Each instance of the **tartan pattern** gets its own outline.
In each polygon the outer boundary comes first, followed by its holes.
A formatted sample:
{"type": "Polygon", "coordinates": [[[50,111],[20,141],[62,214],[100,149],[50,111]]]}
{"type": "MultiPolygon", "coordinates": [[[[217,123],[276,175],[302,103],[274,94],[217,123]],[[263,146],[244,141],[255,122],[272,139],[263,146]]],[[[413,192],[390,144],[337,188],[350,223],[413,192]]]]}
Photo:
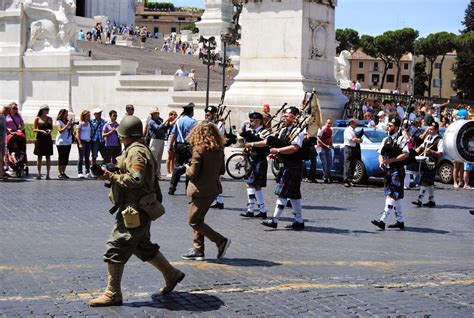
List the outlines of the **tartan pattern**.
{"type": "Polygon", "coordinates": [[[434,166],[430,170],[430,167],[424,163],[421,166],[421,171],[420,184],[423,186],[434,186],[436,174],[436,170],[434,166]]]}
{"type": "Polygon", "coordinates": [[[286,166],[281,169],[276,179],[277,184],[275,192],[279,197],[287,199],[302,199],[301,190],[301,184],[303,177],[303,172],[302,165],[296,165],[298,166],[286,167],[286,166]]]}
{"type": "Polygon", "coordinates": [[[268,163],[266,159],[262,160],[252,160],[250,164],[249,175],[247,180],[247,184],[250,186],[261,187],[266,187],[267,179],[267,177],[268,163]]]}
{"type": "Polygon", "coordinates": [[[389,169],[385,172],[384,185],[384,191],[385,195],[392,198],[396,200],[403,199],[404,197],[404,187],[405,171],[403,168],[399,169],[393,168],[389,169]]]}

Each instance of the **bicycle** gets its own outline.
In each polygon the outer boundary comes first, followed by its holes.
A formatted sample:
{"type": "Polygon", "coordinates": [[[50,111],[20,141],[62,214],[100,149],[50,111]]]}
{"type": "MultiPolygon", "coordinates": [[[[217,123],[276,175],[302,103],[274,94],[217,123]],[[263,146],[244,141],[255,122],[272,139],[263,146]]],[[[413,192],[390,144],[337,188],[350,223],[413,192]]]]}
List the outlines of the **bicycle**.
{"type": "Polygon", "coordinates": [[[247,151],[240,151],[231,155],[227,160],[225,166],[226,170],[230,177],[237,180],[245,178],[248,174],[250,166],[251,159],[247,151]]]}

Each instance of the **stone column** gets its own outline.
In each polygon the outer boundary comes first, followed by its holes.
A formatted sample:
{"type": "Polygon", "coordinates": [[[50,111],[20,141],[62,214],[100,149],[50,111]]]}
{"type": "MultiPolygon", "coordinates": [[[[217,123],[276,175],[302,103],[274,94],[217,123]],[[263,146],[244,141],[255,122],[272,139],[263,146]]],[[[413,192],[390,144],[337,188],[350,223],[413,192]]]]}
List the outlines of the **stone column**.
{"type": "Polygon", "coordinates": [[[244,120],[247,112],[252,109],[259,110],[264,103],[269,103],[273,110],[286,102],[290,105],[300,106],[305,91],[311,91],[315,87],[322,106],[323,119],[327,117],[339,118],[342,114],[343,108],[347,99],[342,93],[334,77],[335,35],[335,12],[336,0],[323,0],[316,2],[311,2],[304,0],[283,0],[277,1],[269,0],[249,1],[244,7],[241,17],[242,32],[240,66],[240,71],[226,95],[226,105],[236,109],[240,120],[244,120]]]}
{"type": "Polygon", "coordinates": [[[205,0],[205,11],[201,18],[201,21],[196,24],[199,29],[199,34],[207,38],[213,36],[216,38],[217,46],[216,50],[219,51],[221,50],[221,45],[220,34],[223,32],[228,32],[233,27],[232,18],[234,13],[233,10],[233,5],[231,0],[205,0]]]}

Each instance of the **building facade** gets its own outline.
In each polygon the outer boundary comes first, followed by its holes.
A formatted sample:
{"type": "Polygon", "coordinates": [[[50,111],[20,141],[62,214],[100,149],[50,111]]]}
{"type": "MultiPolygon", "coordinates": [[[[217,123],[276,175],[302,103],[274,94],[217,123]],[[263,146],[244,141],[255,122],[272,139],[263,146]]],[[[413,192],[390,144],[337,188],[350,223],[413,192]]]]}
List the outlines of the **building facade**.
{"type": "MultiPolygon", "coordinates": [[[[349,58],[350,64],[350,71],[351,81],[357,81],[358,79],[362,86],[362,89],[371,90],[377,90],[381,85],[385,64],[381,59],[374,58],[364,53],[360,50],[355,51],[357,52],[353,52],[349,58]]],[[[396,82],[397,78],[397,67],[395,63],[390,63],[385,79],[384,85],[382,89],[385,91],[394,91],[398,88],[399,92],[411,94],[412,90],[413,64],[413,55],[410,53],[403,56],[401,60],[401,69],[398,83],[396,82]]]]}
{"type": "Polygon", "coordinates": [[[173,32],[179,33],[182,29],[195,23],[201,20],[201,17],[203,13],[201,10],[177,11],[157,11],[149,9],[146,7],[144,2],[138,2],[136,9],[135,17],[136,25],[141,27],[146,26],[148,31],[154,34],[169,34],[173,32]]]}
{"type": "MultiPolygon", "coordinates": [[[[368,90],[378,90],[381,84],[385,63],[380,59],[374,58],[365,54],[360,49],[350,55],[349,59],[350,63],[350,78],[353,82],[359,80],[363,89],[368,90]]],[[[456,59],[456,53],[453,52],[446,55],[441,69],[441,55],[437,58],[434,64],[431,87],[431,97],[450,98],[457,95],[455,84],[455,75],[453,71],[457,66],[456,59]]],[[[397,67],[395,63],[391,63],[387,72],[382,90],[388,92],[393,92],[398,88],[399,92],[411,94],[413,89],[412,86],[414,73],[413,72],[413,55],[410,53],[403,56],[401,62],[400,80],[396,84],[397,71],[397,67]]],[[[425,73],[429,74],[430,63],[427,60],[425,73]]],[[[416,61],[421,63],[423,56],[416,56],[416,61]]],[[[424,94],[428,97],[428,91],[424,94]]]]}
{"type": "Polygon", "coordinates": [[[110,21],[118,25],[122,24],[129,25],[135,24],[135,13],[137,4],[137,0],[116,0],[112,1],[98,0],[76,0],[76,15],[89,18],[93,18],[96,16],[107,16],[110,21]]]}

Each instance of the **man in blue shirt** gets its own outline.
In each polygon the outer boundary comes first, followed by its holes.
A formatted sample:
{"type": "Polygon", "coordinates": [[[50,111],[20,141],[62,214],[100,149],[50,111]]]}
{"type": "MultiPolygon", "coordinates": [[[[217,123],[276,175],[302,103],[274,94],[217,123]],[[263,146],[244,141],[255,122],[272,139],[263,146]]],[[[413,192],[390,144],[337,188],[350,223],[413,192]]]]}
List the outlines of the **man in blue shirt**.
{"type": "MultiPolygon", "coordinates": [[[[186,163],[188,163],[192,156],[192,151],[189,144],[187,142],[187,137],[190,131],[198,122],[193,118],[194,110],[194,103],[190,103],[183,107],[183,112],[181,116],[173,127],[171,133],[169,150],[175,152],[175,167],[173,171],[168,194],[173,196],[180,178],[186,171],[186,163]]],[[[186,188],[188,183],[186,178],[186,188]]]]}
{"type": "Polygon", "coordinates": [[[106,122],[102,117],[101,119],[102,111],[100,108],[96,108],[93,110],[94,118],[90,122],[91,129],[92,161],[92,165],[95,165],[96,163],[99,151],[101,155],[102,159],[107,158],[106,152],[105,141],[102,135],[102,132],[106,122]]]}

